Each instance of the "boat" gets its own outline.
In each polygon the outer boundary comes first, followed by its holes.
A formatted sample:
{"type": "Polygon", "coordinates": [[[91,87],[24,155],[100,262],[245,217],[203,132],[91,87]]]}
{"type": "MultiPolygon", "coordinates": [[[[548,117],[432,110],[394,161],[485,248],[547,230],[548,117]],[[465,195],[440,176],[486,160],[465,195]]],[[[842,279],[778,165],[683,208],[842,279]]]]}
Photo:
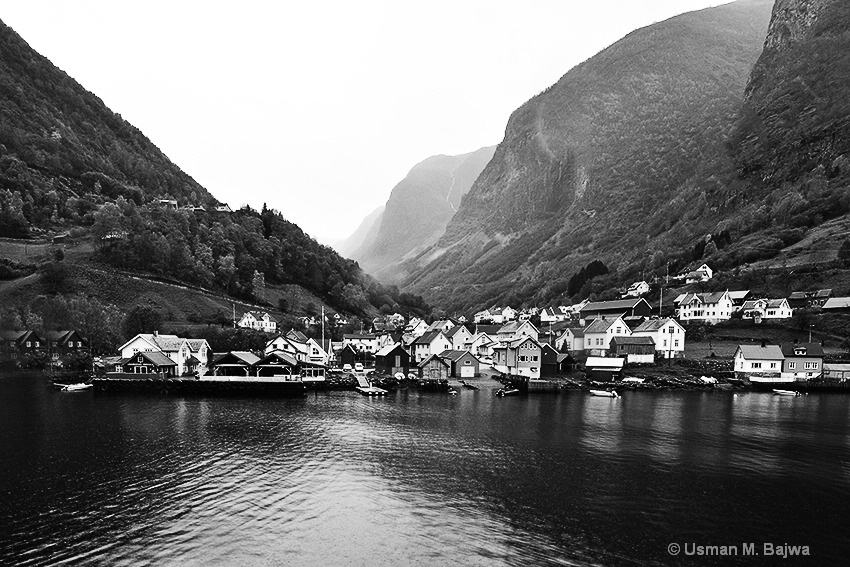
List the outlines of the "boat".
{"type": "Polygon", "coordinates": [[[601,397],[620,398],[619,394],[615,391],[598,390],[592,389],[589,391],[591,395],[601,397]]]}
{"type": "Polygon", "coordinates": [[[450,389],[446,392],[450,395],[457,395],[458,392],[457,391],[453,389],[450,389]]]}
{"type": "Polygon", "coordinates": [[[803,394],[799,393],[801,392],[788,390],[778,389],[774,389],[772,390],[775,395],[790,396],[800,396],[803,394]]]}
{"type": "Polygon", "coordinates": [[[462,387],[473,390],[479,390],[479,387],[472,384],[466,383],[465,381],[461,380],[460,381],[462,387]]]}
{"type": "Polygon", "coordinates": [[[505,396],[517,395],[521,392],[519,390],[514,388],[508,389],[507,389],[501,388],[503,389],[499,389],[496,393],[496,396],[504,397],[505,396]]]}
{"type": "Polygon", "coordinates": [[[93,384],[88,383],[79,383],[77,384],[68,384],[61,388],[61,391],[80,391],[89,389],[93,387],[93,384]]]}

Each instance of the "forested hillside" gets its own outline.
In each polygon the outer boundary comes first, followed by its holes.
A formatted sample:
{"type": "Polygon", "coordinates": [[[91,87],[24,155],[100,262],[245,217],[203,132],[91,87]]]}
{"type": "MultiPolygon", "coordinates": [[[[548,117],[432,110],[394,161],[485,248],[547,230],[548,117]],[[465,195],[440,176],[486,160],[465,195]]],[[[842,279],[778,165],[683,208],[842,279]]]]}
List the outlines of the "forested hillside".
{"type": "Polygon", "coordinates": [[[4,264],[3,278],[24,277],[38,267],[42,276],[61,276],[63,263],[84,261],[159,276],[225,292],[235,297],[262,302],[265,285],[297,284],[339,311],[365,315],[382,309],[429,311],[421,299],[377,283],[355,264],[318,243],[275,210],[246,208],[229,214],[215,211],[216,199],[190,177],[179,169],[141,132],[104,106],[103,102],[32,49],[14,31],[0,22],[0,236],[23,239],[70,233],[75,242],[90,242],[95,252],[89,256],[56,257],[48,265],[4,264]],[[158,203],[160,199],[175,199],[180,210],[158,203]]]}

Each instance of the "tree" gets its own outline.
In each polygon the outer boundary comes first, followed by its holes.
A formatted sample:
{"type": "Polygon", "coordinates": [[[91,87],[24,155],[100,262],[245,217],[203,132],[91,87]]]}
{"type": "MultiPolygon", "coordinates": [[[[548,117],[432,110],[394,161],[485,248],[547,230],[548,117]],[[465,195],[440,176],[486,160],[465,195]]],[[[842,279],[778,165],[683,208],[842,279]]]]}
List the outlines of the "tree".
{"type": "Polygon", "coordinates": [[[122,326],[124,337],[128,339],[140,333],[151,333],[160,329],[163,321],[162,315],[155,309],[149,306],[143,306],[139,305],[130,310],[124,319],[122,326]]]}
{"type": "Polygon", "coordinates": [[[289,302],[284,298],[280,298],[278,301],[278,308],[281,312],[286,313],[289,311],[290,307],[289,302]]]}
{"type": "Polygon", "coordinates": [[[92,226],[92,235],[95,239],[96,245],[102,245],[105,239],[111,235],[120,234],[123,228],[123,223],[124,219],[120,209],[115,203],[106,203],[100,207],[94,215],[94,223],[92,226]]]}

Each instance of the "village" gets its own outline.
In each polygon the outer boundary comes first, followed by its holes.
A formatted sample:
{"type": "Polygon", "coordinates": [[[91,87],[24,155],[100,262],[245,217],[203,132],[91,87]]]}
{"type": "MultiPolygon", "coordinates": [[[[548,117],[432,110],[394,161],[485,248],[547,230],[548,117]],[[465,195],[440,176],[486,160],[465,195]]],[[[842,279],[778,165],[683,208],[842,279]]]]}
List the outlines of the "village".
{"type": "MultiPolygon", "coordinates": [[[[261,351],[213,352],[207,340],[157,332],[140,333],[119,347],[117,354],[95,359],[93,375],[103,380],[187,379],[221,383],[274,383],[357,388],[370,393],[408,381],[424,387],[451,391],[450,382],[488,376],[521,391],[554,391],[579,385],[631,387],[685,384],[713,387],[726,386],[804,390],[814,387],[842,389],[850,376],[850,366],[839,353],[827,354],[821,343],[808,339],[770,343],[756,335],[719,355],[709,340],[709,353],[692,352],[687,343],[700,331],[733,323],[754,328],[791,319],[796,308],[836,313],[850,310],[850,297],[833,297],[831,289],[796,292],[785,298],[754,297],[748,290],[681,293],[671,300],[675,316],[661,316],[663,297],[656,311],[644,297],[651,286],[642,280],[623,289],[621,300],[583,301],[572,305],[519,309],[496,305],[467,316],[427,320],[395,314],[373,318],[369,329],[343,335],[340,342],[324,336],[325,316],[299,319],[305,329],[278,330],[278,323],[268,312],[248,311],[232,321],[235,327],[262,332],[269,337],[261,351]]],[[[8,365],[40,353],[55,370],[88,350],[88,341],[75,330],[45,332],[25,331],[0,331],[0,360],[8,365]]],[[[713,278],[711,267],[704,265],[676,277],[686,285],[701,284],[713,278]]],[[[333,323],[346,323],[342,314],[332,314],[333,323]]]]}

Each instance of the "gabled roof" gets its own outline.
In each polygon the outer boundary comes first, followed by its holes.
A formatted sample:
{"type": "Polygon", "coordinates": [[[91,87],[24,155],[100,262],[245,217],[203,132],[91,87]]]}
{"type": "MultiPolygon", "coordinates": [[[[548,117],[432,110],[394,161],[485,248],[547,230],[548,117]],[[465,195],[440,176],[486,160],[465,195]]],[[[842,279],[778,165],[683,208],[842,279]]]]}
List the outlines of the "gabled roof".
{"type": "Polygon", "coordinates": [[[622,309],[625,310],[632,309],[642,302],[647,302],[642,298],[633,298],[629,299],[617,300],[612,301],[592,302],[584,306],[581,310],[583,312],[618,310],[622,309]]]}
{"type": "Polygon", "coordinates": [[[375,355],[377,357],[383,357],[388,355],[398,348],[402,348],[404,350],[400,343],[394,343],[384,347],[376,352],[375,355]]]}
{"type": "Polygon", "coordinates": [[[297,341],[305,343],[309,340],[307,336],[303,333],[295,329],[291,329],[286,333],[286,337],[290,338],[297,341]]]}
{"type": "Polygon", "coordinates": [[[344,334],[343,337],[344,339],[361,340],[373,340],[377,338],[376,335],[369,333],[352,333],[350,334],[344,334]]]}
{"type": "Polygon", "coordinates": [[[693,293],[687,294],[685,298],[680,302],[687,304],[696,299],[703,303],[708,304],[717,303],[729,292],[723,291],[724,292],[704,293],[693,293]]]}
{"type": "Polygon", "coordinates": [[[585,334],[598,333],[604,333],[617,322],[622,324],[626,327],[628,326],[618,317],[611,319],[595,319],[585,328],[584,332],[585,334]]]}
{"type": "Polygon", "coordinates": [[[850,297],[833,297],[828,299],[827,299],[822,308],[825,309],[835,309],[850,308],[850,297]]]}
{"type": "Polygon", "coordinates": [[[477,324],[476,327],[476,333],[480,333],[483,332],[489,335],[494,336],[499,333],[499,329],[503,326],[499,325],[477,324]]]}
{"type": "Polygon", "coordinates": [[[821,289],[823,290],[818,290],[815,294],[815,298],[821,299],[824,298],[828,298],[832,296],[832,289],[821,289]]]}
{"type": "Polygon", "coordinates": [[[680,324],[675,320],[671,318],[661,318],[659,319],[650,319],[643,322],[643,323],[633,330],[633,333],[646,332],[655,332],[672,323],[682,328],[680,324]]]}
{"type": "Polygon", "coordinates": [[[123,365],[141,356],[157,367],[177,366],[177,363],[161,352],[155,351],[140,351],[132,356],[122,360],[121,364],[123,365]]]}
{"type": "Polygon", "coordinates": [[[804,300],[808,298],[808,293],[806,292],[796,291],[798,292],[793,292],[789,295],[788,299],[791,300],[804,300]]]}
{"type": "Polygon", "coordinates": [[[425,367],[430,361],[434,360],[447,367],[451,365],[437,355],[433,354],[426,358],[416,366],[421,367],[425,367]]]}
{"type": "Polygon", "coordinates": [[[750,290],[740,290],[736,291],[728,291],[729,297],[734,301],[739,301],[746,298],[750,294],[750,290]]]}
{"type": "Polygon", "coordinates": [[[825,355],[821,344],[817,343],[782,343],[780,347],[784,356],[787,357],[822,357],[825,355]],[[795,354],[799,350],[804,351],[804,354],[795,354]]]}
{"type": "Polygon", "coordinates": [[[212,366],[228,363],[228,361],[232,361],[230,363],[244,364],[250,366],[256,363],[261,358],[248,351],[232,351],[219,355],[211,365],[212,366]]]}
{"type": "Polygon", "coordinates": [[[439,357],[445,359],[447,358],[456,362],[464,356],[469,355],[478,360],[476,356],[469,351],[465,350],[445,350],[439,354],[439,357]]]}
{"type": "Polygon", "coordinates": [[[747,360],[783,360],[784,358],[782,351],[778,345],[767,345],[763,347],[759,345],[739,345],[738,349],[747,360]]]}
{"type": "Polygon", "coordinates": [[[252,366],[274,364],[274,363],[285,364],[292,366],[298,366],[299,362],[295,358],[288,354],[279,350],[275,350],[267,354],[263,358],[258,358],[255,362],[251,363],[252,366]]]}
{"type": "MultiPolygon", "coordinates": [[[[446,331],[444,331],[444,333],[447,338],[451,338],[456,334],[462,329],[466,329],[466,327],[462,325],[457,325],[446,331]]],[[[468,333],[468,328],[467,331],[468,333]]]]}
{"type": "Polygon", "coordinates": [[[209,345],[206,339],[186,339],[187,344],[188,342],[189,347],[192,352],[198,352],[202,346],[206,346],[209,350],[209,345]]]}
{"type": "Polygon", "coordinates": [[[684,293],[680,294],[673,300],[674,304],[678,304],[682,302],[689,294],[690,293],[684,293]]]}
{"type": "Polygon", "coordinates": [[[428,331],[415,340],[413,344],[431,344],[436,337],[442,334],[442,331],[436,330],[431,330],[433,331],[428,331]]]}
{"type": "Polygon", "coordinates": [[[783,298],[784,299],[768,299],[748,300],[743,303],[742,310],[751,309],[755,308],[757,304],[761,303],[765,304],[766,308],[777,308],[782,307],[783,303],[787,303],[787,300],[783,298]]]}

